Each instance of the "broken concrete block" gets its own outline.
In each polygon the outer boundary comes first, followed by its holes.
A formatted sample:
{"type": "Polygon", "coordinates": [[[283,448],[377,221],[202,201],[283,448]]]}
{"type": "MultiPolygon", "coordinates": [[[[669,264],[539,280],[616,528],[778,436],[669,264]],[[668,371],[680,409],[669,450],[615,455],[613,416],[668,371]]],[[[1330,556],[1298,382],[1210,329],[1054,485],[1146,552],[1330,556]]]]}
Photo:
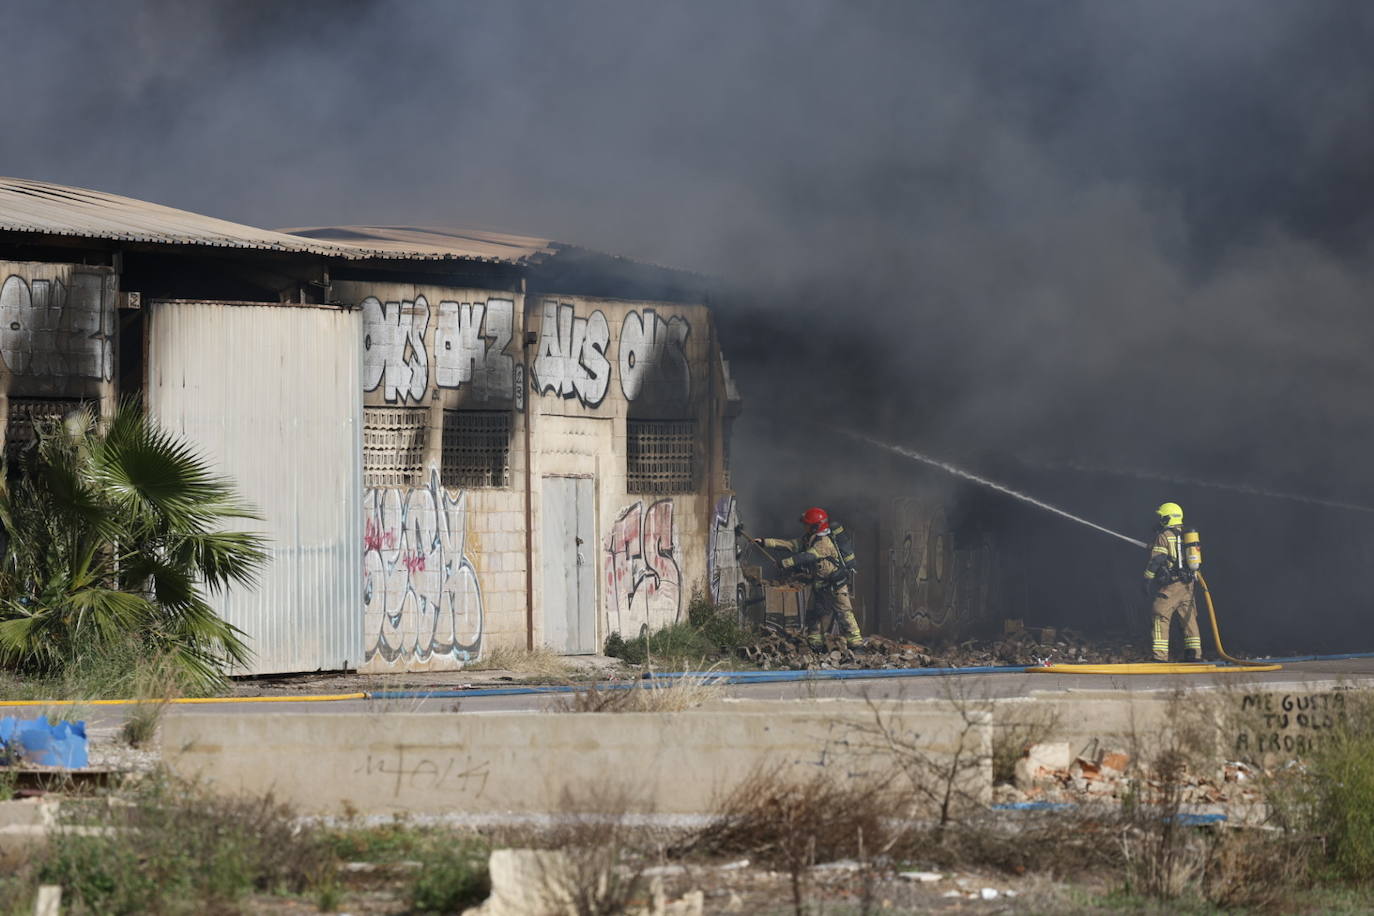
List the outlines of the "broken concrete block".
{"type": "MultiPolygon", "coordinates": [[[[555,850],[506,849],[493,851],[489,859],[491,894],[480,907],[465,910],[464,916],[527,916],[532,913],[547,916],[578,916],[587,897],[586,882],[595,882],[594,904],[612,906],[610,890],[612,878],[610,874],[585,874],[567,853],[555,850]]],[[[660,878],[654,876],[649,883],[650,904],[617,911],[639,916],[701,916],[704,906],[704,893],[694,890],[676,901],[665,898],[660,878]]]]}
{"type": "Polygon", "coordinates": [[[1032,745],[1015,764],[1014,779],[1016,786],[1024,791],[1028,788],[1054,780],[1055,771],[1064,771],[1068,769],[1073,758],[1068,742],[1052,742],[1032,745]]]}

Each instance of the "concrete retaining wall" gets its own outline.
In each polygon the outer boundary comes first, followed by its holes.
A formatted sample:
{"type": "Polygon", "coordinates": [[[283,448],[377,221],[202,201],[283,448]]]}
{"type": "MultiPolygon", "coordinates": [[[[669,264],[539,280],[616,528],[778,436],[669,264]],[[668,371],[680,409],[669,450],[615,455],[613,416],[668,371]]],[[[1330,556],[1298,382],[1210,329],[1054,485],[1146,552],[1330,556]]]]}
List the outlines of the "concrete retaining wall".
{"type": "MultiPolygon", "coordinates": [[[[863,704],[777,704],[771,712],[706,711],[665,714],[428,713],[231,716],[191,715],[167,717],[162,726],[162,755],[173,772],[234,792],[277,794],[309,813],[336,814],[346,806],[365,814],[528,814],[618,808],[645,814],[708,814],[720,797],[761,768],[781,779],[807,779],[820,766],[843,778],[865,782],[891,774],[892,757],[885,742],[867,733],[874,720],[863,704]]],[[[956,780],[975,801],[987,802],[991,787],[989,718],[980,712],[968,722],[941,700],[894,707],[884,719],[894,732],[920,746],[921,764],[937,769],[961,754],[956,780]]]]}

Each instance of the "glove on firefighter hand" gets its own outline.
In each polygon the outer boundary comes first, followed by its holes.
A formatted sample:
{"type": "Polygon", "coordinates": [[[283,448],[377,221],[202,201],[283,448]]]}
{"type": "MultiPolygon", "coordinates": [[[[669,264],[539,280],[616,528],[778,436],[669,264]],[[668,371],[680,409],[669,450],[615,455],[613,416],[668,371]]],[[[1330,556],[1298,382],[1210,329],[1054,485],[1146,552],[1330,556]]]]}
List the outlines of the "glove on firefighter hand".
{"type": "Polygon", "coordinates": [[[1147,598],[1153,599],[1157,592],[1158,587],[1154,579],[1150,578],[1145,578],[1142,584],[1142,594],[1147,598]]]}

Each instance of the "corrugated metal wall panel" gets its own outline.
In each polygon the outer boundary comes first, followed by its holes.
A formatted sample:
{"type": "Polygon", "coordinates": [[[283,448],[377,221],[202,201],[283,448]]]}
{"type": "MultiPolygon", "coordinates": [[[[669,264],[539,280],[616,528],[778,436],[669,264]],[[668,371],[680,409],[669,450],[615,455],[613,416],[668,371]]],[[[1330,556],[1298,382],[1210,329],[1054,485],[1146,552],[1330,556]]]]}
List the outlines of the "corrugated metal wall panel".
{"type": "Polygon", "coordinates": [[[251,674],[355,668],[362,659],[361,438],[361,320],[359,312],[308,307],[155,301],[149,305],[148,407],[167,429],[183,434],[237,483],[239,490],[265,518],[252,526],[269,536],[271,560],[256,589],[237,589],[216,599],[217,611],[248,634],[256,659],[251,674]]]}

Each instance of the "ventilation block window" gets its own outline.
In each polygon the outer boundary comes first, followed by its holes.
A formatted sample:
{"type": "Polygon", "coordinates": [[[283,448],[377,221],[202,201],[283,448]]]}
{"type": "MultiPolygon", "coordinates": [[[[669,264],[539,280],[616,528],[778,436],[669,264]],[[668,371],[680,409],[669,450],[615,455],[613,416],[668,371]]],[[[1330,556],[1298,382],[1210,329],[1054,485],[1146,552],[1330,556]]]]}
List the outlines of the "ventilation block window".
{"type": "Polygon", "coordinates": [[[505,487],[510,485],[510,445],[512,434],[512,415],[509,410],[491,411],[458,409],[444,411],[441,478],[443,486],[467,488],[490,487],[505,487]]]}
{"type": "Polygon", "coordinates": [[[36,440],[36,426],[46,421],[59,421],[69,413],[81,408],[85,402],[80,399],[42,399],[11,397],[9,402],[5,444],[7,452],[11,458],[20,450],[36,440]]]}
{"type": "Polygon", "coordinates": [[[629,418],[627,422],[627,492],[637,493],[663,494],[692,492],[696,487],[696,423],[692,420],[644,420],[629,418]]]}
{"type": "Polygon", "coordinates": [[[409,486],[420,482],[425,452],[429,411],[425,408],[399,407],[364,407],[363,474],[365,487],[409,486]]]}

